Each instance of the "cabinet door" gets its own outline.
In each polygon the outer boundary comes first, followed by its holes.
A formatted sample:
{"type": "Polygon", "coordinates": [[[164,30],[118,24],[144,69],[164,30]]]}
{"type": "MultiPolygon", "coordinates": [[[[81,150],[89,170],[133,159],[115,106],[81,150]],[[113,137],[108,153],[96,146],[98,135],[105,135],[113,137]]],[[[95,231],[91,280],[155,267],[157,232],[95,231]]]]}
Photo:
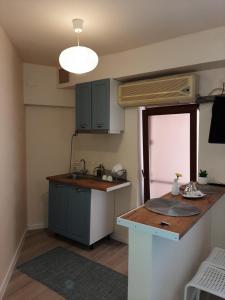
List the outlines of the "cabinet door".
{"type": "Polygon", "coordinates": [[[110,99],[110,80],[108,79],[103,79],[105,80],[100,80],[92,82],[92,129],[99,130],[103,129],[104,130],[108,130],[109,128],[109,121],[110,99]]]}
{"type": "Polygon", "coordinates": [[[91,104],[92,102],[91,97],[92,97],[91,93],[92,87],[91,88],[91,83],[82,83],[84,84],[80,84],[76,85],[76,130],[90,130],[91,128],[91,104]]]}
{"type": "Polygon", "coordinates": [[[67,197],[68,192],[67,187],[66,185],[50,182],[49,185],[49,214],[48,225],[49,229],[55,232],[60,234],[65,235],[67,231],[67,218],[68,202],[67,197]]]}
{"type": "Polygon", "coordinates": [[[90,219],[91,197],[91,193],[90,189],[86,189],[77,187],[72,187],[71,185],[70,190],[70,194],[68,200],[68,237],[79,242],[89,245],[90,237],[90,219]]]}

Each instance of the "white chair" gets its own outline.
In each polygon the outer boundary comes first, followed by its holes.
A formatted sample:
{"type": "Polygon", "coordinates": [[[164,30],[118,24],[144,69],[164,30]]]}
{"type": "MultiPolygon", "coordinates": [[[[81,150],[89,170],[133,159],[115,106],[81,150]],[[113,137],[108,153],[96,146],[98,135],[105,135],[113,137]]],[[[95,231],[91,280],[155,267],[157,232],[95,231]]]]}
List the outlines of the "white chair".
{"type": "Polygon", "coordinates": [[[211,252],[207,259],[204,261],[207,262],[209,264],[222,269],[225,270],[225,250],[221,248],[215,247],[211,252]]]}
{"type": "Polygon", "coordinates": [[[225,299],[225,270],[216,267],[206,262],[203,262],[198,270],[196,274],[193,278],[185,287],[184,300],[189,300],[194,299],[192,295],[195,295],[195,300],[199,300],[201,291],[204,291],[208,293],[223,298],[221,299],[225,299]]]}

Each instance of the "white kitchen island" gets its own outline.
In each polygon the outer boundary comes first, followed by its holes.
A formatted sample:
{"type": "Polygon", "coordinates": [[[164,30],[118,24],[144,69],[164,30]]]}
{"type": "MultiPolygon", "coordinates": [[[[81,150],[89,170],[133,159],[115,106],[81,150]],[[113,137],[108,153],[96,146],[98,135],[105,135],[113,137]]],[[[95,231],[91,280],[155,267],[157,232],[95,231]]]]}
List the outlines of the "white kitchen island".
{"type": "MultiPolygon", "coordinates": [[[[187,202],[198,207],[202,211],[199,215],[188,217],[170,217],[157,214],[147,210],[142,206],[128,212],[117,218],[117,224],[129,228],[129,247],[128,286],[128,300],[183,300],[184,285],[189,281],[196,271],[202,260],[206,259],[211,247],[211,216],[214,204],[218,201],[225,201],[225,188],[218,188],[218,191],[208,195],[204,199],[192,201],[187,200],[187,202]],[[171,224],[168,226],[164,226],[160,225],[160,221],[165,221],[171,224]]],[[[171,195],[169,194],[162,198],[171,199],[171,195]]],[[[181,200],[181,196],[173,197],[181,200]]]]}

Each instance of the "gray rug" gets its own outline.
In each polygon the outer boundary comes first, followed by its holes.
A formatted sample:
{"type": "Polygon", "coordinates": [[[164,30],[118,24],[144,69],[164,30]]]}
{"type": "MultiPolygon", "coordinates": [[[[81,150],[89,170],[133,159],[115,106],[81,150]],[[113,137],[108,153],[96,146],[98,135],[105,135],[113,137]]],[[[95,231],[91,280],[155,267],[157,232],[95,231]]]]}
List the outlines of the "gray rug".
{"type": "Polygon", "coordinates": [[[127,300],[127,277],[110,269],[65,249],[60,247],[58,247],[19,266],[18,269],[22,272],[52,289],[67,299],[74,300],[127,300]]]}

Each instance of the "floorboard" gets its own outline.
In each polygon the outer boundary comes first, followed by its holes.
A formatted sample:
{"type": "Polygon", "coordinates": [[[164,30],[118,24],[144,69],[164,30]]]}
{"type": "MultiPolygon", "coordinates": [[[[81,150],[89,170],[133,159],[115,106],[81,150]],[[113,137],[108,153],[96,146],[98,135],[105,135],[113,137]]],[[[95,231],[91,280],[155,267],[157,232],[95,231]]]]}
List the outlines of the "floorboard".
{"type": "MultiPolygon", "coordinates": [[[[25,241],[18,260],[17,265],[21,264],[56,247],[63,247],[87,258],[110,268],[125,275],[128,273],[128,248],[126,244],[113,240],[103,239],[96,244],[93,250],[67,239],[51,233],[46,230],[35,230],[31,231],[28,231],[26,236],[25,241]]],[[[64,298],[44,285],[34,280],[26,275],[15,269],[13,273],[5,294],[4,300],[61,300],[64,298]]]]}
{"type": "MultiPolygon", "coordinates": [[[[92,251],[90,249],[72,241],[51,233],[46,230],[34,230],[28,232],[25,239],[24,245],[18,260],[18,264],[25,262],[58,246],[66,248],[91,260],[99,263],[125,275],[128,273],[128,249],[127,245],[114,240],[105,239],[97,243],[92,251]]],[[[3,300],[61,300],[66,299],[55,292],[44,285],[34,280],[23,273],[15,269],[13,273],[3,300]]],[[[204,294],[201,295],[201,300],[219,300],[220,298],[204,294]]]]}

